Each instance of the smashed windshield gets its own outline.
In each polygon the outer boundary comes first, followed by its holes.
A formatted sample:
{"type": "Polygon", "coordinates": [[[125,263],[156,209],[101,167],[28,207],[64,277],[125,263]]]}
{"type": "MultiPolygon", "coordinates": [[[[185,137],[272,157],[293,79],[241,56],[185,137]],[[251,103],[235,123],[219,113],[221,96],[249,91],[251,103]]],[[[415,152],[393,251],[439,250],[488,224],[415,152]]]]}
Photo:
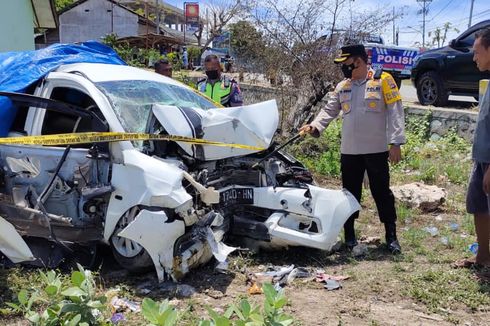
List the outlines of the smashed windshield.
{"type": "Polygon", "coordinates": [[[114,110],[125,131],[140,133],[144,132],[151,112],[152,105],[157,104],[170,105],[180,107],[200,108],[205,110],[217,107],[214,103],[186,88],[155,81],[143,80],[125,80],[121,81],[112,81],[95,83],[106,95],[110,99],[114,110]]]}

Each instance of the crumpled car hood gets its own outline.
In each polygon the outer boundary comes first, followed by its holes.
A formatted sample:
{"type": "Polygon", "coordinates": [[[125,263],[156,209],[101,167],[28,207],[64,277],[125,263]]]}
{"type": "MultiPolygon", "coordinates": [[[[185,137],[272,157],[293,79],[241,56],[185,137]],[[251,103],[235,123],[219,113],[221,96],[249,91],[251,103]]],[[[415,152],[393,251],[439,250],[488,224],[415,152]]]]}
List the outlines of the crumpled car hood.
{"type": "MultiPolygon", "coordinates": [[[[184,136],[229,143],[261,147],[265,149],[269,147],[279,122],[279,114],[275,99],[247,106],[228,108],[219,108],[206,110],[195,108],[186,108],[173,106],[153,105],[153,113],[166,131],[172,135],[184,136]]],[[[213,160],[245,155],[261,151],[248,149],[221,147],[206,145],[192,145],[185,143],[178,143],[181,148],[189,155],[201,160],[213,160]]]]}

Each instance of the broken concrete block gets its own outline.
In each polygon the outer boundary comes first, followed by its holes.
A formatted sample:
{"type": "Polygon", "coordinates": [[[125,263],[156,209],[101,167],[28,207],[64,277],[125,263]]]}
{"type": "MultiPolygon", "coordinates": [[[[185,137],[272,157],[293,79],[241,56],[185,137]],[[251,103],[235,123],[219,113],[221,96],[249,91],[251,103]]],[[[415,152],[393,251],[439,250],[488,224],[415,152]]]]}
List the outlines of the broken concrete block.
{"type": "Polygon", "coordinates": [[[429,185],[419,182],[407,184],[401,186],[391,187],[392,191],[396,199],[410,207],[414,208],[418,208],[424,211],[434,211],[444,203],[447,193],[445,189],[433,185],[429,185]]]}

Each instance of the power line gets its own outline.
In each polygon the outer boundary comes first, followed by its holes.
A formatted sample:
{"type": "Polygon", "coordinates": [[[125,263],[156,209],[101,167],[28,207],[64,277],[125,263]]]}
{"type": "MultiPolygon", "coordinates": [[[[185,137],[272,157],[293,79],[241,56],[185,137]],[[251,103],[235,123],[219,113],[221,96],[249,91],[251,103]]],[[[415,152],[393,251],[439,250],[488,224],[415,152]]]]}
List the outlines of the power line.
{"type": "Polygon", "coordinates": [[[450,0],[438,13],[431,18],[432,21],[435,18],[445,10],[454,0],[450,0]]]}

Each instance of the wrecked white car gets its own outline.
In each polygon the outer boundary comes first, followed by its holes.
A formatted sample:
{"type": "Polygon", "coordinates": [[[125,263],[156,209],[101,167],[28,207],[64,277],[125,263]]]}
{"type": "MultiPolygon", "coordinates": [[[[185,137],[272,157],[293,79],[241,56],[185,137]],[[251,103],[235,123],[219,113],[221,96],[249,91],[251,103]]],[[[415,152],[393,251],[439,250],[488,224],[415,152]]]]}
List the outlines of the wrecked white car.
{"type": "Polygon", "coordinates": [[[154,266],[160,280],[181,278],[190,268],[209,261],[213,256],[222,262],[233,249],[222,242],[226,237],[245,238],[263,247],[304,246],[328,250],[333,246],[346,219],[361,207],[352,195],[344,190],[328,190],[312,185],[311,175],[297,160],[283,152],[279,152],[254,167],[253,165],[273,150],[271,143],[278,124],[278,112],[275,100],[238,108],[216,108],[213,103],[186,86],[158,74],[127,66],[83,63],[62,66],[38,82],[32,94],[0,93],[14,103],[18,111],[9,137],[91,132],[118,132],[177,135],[228,143],[262,147],[267,150],[258,150],[164,141],[126,141],[58,146],[0,144],[0,250],[14,262],[31,261],[50,266],[55,265],[67,254],[84,254],[88,261],[95,256],[95,244],[102,242],[110,245],[117,261],[129,271],[138,271],[154,266]]]}

